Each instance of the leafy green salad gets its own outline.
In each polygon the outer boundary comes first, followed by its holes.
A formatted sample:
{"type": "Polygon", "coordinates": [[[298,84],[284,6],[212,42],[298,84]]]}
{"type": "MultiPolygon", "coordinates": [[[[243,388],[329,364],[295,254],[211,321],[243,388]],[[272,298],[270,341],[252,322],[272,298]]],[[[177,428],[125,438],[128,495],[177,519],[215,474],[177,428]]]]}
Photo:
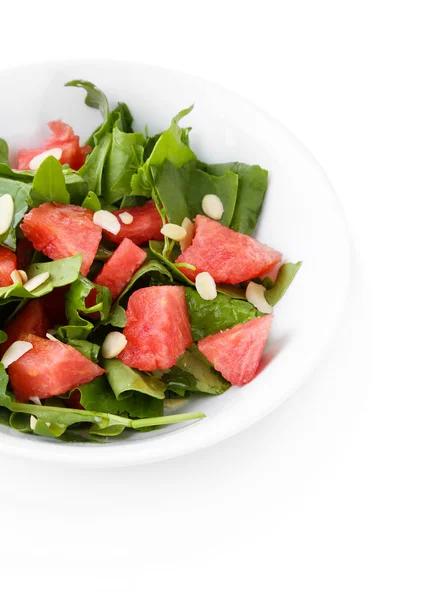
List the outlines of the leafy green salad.
{"type": "Polygon", "coordinates": [[[146,432],[164,425],[206,417],[203,413],[194,411],[194,397],[223,394],[230,386],[248,385],[261,369],[260,364],[273,321],[273,310],[288,288],[302,263],[285,262],[280,252],[253,238],[268,186],[268,172],[261,167],[237,162],[210,165],[201,161],[190,146],[190,128],[180,125],[193,107],[178,112],[165,131],[155,134],[134,130],[132,113],[123,101],[111,108],[105,94],[89,81],[75,80],[65,85],[84,89],[86,105],[101,112],[102,121],[83,146],[71,126],[59,120],[47,123],[52,133],[38,148],[23,148],[10,157],[7,141],[0,139],[0,422],[19,432],[77,442],[100,442],[128,432],[146,432]]]}

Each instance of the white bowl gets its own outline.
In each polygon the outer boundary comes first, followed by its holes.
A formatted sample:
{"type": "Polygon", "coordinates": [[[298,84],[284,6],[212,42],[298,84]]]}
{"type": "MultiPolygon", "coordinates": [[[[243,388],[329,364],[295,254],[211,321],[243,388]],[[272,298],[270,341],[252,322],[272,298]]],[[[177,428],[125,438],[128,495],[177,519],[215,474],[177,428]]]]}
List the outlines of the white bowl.
{"type": "Polygon", "coordinates": [[[2,94],[0,118],[0,136],[9,141],[12,151],[40,142],[47,134],[46,122],[59,118],[72,125],[79,134],[87,137],[101,119],[98,112],[85,106],[83,90],[63,86],[70,79],[80,78],[92,81],[106,93],[111,103],[127,101],[135,120],[135,129],[142,129],[148,123],[152,134],[165,129],[174,115],[181,109],[195,104],[194,110],[182,123],[192,125],[191,145],[201,159],[207,162],[240,161],[260,165],[269,170],[270,184],[256,236],[260,240],[283,252],[285,259],[295,262],[302,259],[303,265],[288,292],[275,309],[274,323],[261,370],[253,382],[241,388],[233,387],[222,396],[194,399],[183,410],[203,410],[207,415],[207,419],[169,427],[147,434],[135,434],[123,440],[115,439],[106,444],[74,444],[21,434],[0,425],[0,450],[26,457],[91,466],[109,466],[151,462],[176,456],[216,443],[250,426],[291,396],[309,375],[323,354],[334,331],[346,297],[349,278],[349,248],[345,221],[341,207],[325,174],[312,156],[295,137],[278,122],[241,97],[205,80],[170,70],[135,63],[96,60],[87,62],[68,62],[33,65],[0,72],[2,94]]]}

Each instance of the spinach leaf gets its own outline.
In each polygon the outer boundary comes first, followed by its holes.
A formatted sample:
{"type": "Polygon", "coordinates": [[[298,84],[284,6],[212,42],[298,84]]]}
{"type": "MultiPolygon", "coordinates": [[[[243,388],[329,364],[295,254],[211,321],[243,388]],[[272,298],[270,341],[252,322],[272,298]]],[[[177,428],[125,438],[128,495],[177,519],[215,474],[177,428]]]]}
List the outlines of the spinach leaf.
{"type": "Polygon", "coordinates": [[[87,156],[85,164],[79,169],[79,175],[85,180],[88,185],[89,190],[95,192],[99,197],[102,193],[102,180],[104,167],[110,148],[112,141],[112,137],[111,133],[105,133],[100,139],[93,149],[91,153],[87,156]]]}
{"type": "Polygon", "coordinates": [[[0,138],[0,163],[4,164],[9,165],[9,150],[7,142],[4,139],[0,138]]]}
{"type": "Polygon", "coordinates": [[[80,402],[83,407],[89,411],[105,412],[113,414],[141,418],[163,416],[163,400],[151,397],[139,392],[126,392],[116,397],[105,376],[102,376],[95,379],[91,382],[77,388],[81,395],[80,402]]]}
{"type": "Polygon", "coordinates": [[[91,342],[86,340],[81,339],[73,340],[68,341],[69,344],[77,350],[84,356],[93,362],[98,364],[98,360],[100,351],[100,346],[91,342]]]}
{"type": "Polygon", "coordinates": [[[111,305],[111,294],[107,287],[95,284],[84,277],[80,274],[77,279],[70,287],[65,296],[65,305],[68,324],[59,328],[58,332],[61,339],[69,343],[69,340],[85,340],[94,328],[94,324],[83,318],[80,313],[88,314],[99,313],[102,320],[107,319],[111,305]],[[94,288],[97,292],[96,298],[94,306],[86,307],[86,299],[94,288]]]}
{"type": "Polygon", "coordinates": [[[299,262],[297,263],[286,263],[280,267],[275,285],[269,290],[265,291],[265,299],[273,306],[278,303],[285,293],[292,282],[303,262],[299,262]]]}
{"type": "Polygon", "coordinates": [[[102,362],[102,366],[106,369],[107,378],[112,389],[117,399],[125,398],[125,394],[129,394],[135,392],[156,398],[164,399],[165,386],[161,381],[149,374],[133,369],[132,369],[117,359],[106,359],[102,362]]]}
{"type": "Polygon", "coordinates": [[[194,286],[194,283],[187,278],[178,268],[177,265],[172,262],[167,258],[163,255],[164,247],[163,242],[153,240],[149,242],[149,248],[153,255],[159,260],[163,262],[177,280],[182,282],[185,285],[194,286]]]}
{"type": "Polygon", "coordinates": [[[230,227],[236,231],[250,235],[252,234],[256,226],[262,207],[268,185],[268,171],[267,171],[256,165],[251,166],[243,163],[235,162],[229,163],[211,165],[200,163],[200,167],[208,173],[212,175],[222,175],[229,170],[238,175],[238,184],[237,199],[235,209],[230,227]]]}
{"type": "Polygon", "coordinates": [[[82,207],[89,209],[95,212],[99,210],[101,210],[101,203],[97,196],[94,192],[90,191],[84,200],[82,204],[82,207]]]}
{"type": "Polygon", "coordinates": [[[88,186],[86,182],[77,172],[73,170],[68,167],[67,168],[63,167],[63,171],[65,179],[66,188],[70,196],[70,202],[73,204],[79,205],[82,203],[88,192],[88,186]]]}
{"type": "Polygon", "coordinates": [[[2,406],[0,406],[0,425],[2,425],[9,426],[10,422],[10,417],[12,413],[9,410],[2,406]]]}
{"type": "Polygon", "coordinates": [[[10,194],[14,201],[14,216],[9,231],[4,234],[0,237],[0,243],[14,250],[16,249],[16,228],[19,224],[27,211],[31,200],[30,195],[31,185],[28,183],[0,177],[0,196],[6,194],[10,194]]]}
{"type": "Polygon", "coordinates": [[[223,330],[231,328],[238,324],[246,322],[260,315],[260,314],[253,305],[246,301],[234,299],[224,294],[218,293],[217,298],[211,301],[203,300],[195,289],[189,288],[185,289],[191,326],[192,336],[195,341],[223,330]]]}
{"type": "Polygon", "coordinates": [[[27,270],[29,279],[35,276],[46,272],[50,274],[49,278],[37,288],[31,292],[27,291],[21,283],[14,284],[10,286],[0,288],[0,305],[15,301],[22,298],[37,298],[45,295],[52,291],[55,287],[61,287],[76,281],[79,275],[82,258],[80,253],[75,256],[55,261],[51,261],[31,264],[27,270]]]}
{"type": "Polygon", "coordinates": [[[145,140],[142,133],[124,133],[117,125],[113,128],[111,144],[106,159],[104,167],[102,183],[102,194],[104,198],[108,203],[112,204],[130,194],[132,177],[138,169],[142,163],[143,157],[143,151],[145,140]]]}
{"type": "Polygon", "coordinates": [[[70,200],[70,196],[66,186],[64,172],[60,163],[57,159],[52,156],[48,156],[42,163],[36,172],[33,182],[30,194],[32,207],[38,206],[46,202],[57,202],[65,204],[69,204],[70,200]]]}
{"type": "Polygon", "coordinates": [[[199,392],[211,394],[221,394],[230,387],[230,383],[225,380],[212,366],[206,358],[198,349],[194,343],[178,360],[175,366],[169,370],[161,372],[160,376],[162,380],[167,385],[167,389],[176,393],[181,396],[184,396],[185,392],[199,392]]]}

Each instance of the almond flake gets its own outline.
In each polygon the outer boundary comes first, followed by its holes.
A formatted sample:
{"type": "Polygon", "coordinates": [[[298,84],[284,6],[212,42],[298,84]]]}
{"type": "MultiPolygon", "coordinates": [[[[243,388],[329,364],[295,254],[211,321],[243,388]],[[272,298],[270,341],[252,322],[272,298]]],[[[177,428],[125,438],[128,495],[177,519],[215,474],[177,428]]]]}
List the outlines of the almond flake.
{"type": "Polygon", "coordinates": [[[37,170],[42,163],[47,157],[52,156],[58,160],[62,157],[62,149],[57,147],[43,152],[37,155],[30,161],[29,166],[29,170],[37,170]]]}
{"type": "Polygon", "coordinates": [[[132,223],[134,219],[133,215],[127,212],[124,212],[119,215],[119,219],[125,224],[127,224],[127,225],[132,223]]]}
{"type": "Polygon", "coordinates": [[[32,292],[49,279],[50,275],[48,272],[43,272],[28,280],[24,285],[24,287],[27,291],[32,292]]]}
{"type": "Polygon", "coordinates": [[[4,354],[1,361],[6,369],[13,363],[20,358],[26,353],[34,347],[30,342],[22,341],[17,341],[12,344],[4,354]]]}
{"type": "Polygon", "coordinates": [[[37,418],[33,415],[31,415],[30,420],[30,428],[34,431],[37,424],[37,418]]]}
{"type": "Polygon", "coordinates": [[[106,337],[103,343],[101,351],[103,358],[109,359],[117,357],[127,344],[127,339],[123,333],[119,332],[110,332],[106,337]]]}
{"type": "Polygon", "coordinates": [[[46,333],[46,338],[51,341],[55,341],[58,342],[59,340],[50,333],[46,333]]]}
{"type": "Polygon", "coordinates": [[[216,284],[212,276],[207,272],[202,272],[197,275],[195,283],[198,292],[202,299],[207,300],[214,300],[217,296],[216,284]]]}
{"type": "Polygon", "coordinates": [[[183,253],[191,244],[194,234],[194,225],[192,221],[187,217],[185,217],[182,223],[182,228],[184,228],[186,232],[186,236],[180,241],[180,248],[183,253]]]}
{"type": "Polygon", "coordinates": [[[13,218],[14,214],[14,202],[12,196],[9,194],[5,194],[0,197],[0,235],[5,234],[9,229],[12,223],[13,218]]]}
{"type": "Polygon", "coordinates": [[[26,272],[23,270],[18,270],[18,272],[21,278],[23,283],[26,283],[28,281],[28,277],[26,272]]]}
{"type": "Polygon", "coordinates": [[[160,230],[162,234],[171,239],[178,242],[182,240],[186,237],[187,233],[184,227],[170,223],[166,223],[160,230]]]}
{"type": "Polygon", "coordinates": [[[104,210],[100,210],[95,212],[93,216],[93,220],[94,224],[111,233],[115,235],[119,233],[121,226],[116,216],[112,213],[108,211],[104,210]]]}
{"type": "Polygon", "coordinates": [[[247,287],[246,292],[246,299],[257,308],[260,312],[267,314],[271,314],[273,311],[273,307],[266,301],[265,294],[266,288],[262,285],[254,282],[250,282],[247,287]]]}
{"type": "Polygon", "coordinates": [[[222,218],[224,211],[224,207],[222,202],[218,196],[214,194],[208,194],[203,197],[202,203],[202,209],[205,214],[209,217],[215,220],[219,220],[222,218]]]}
{"type": "Polygon", "coordinates": [[[17,270],[15,270],[11,272],[10,276],[13,283],[15,284],[19,283],[22,284],[23,282],[20,272],[17,270]]]}
{"type": "Polygon", "coordinates": [[[29,401],[30,401],[37,405],[41,405],[41,402],[39,397],[37,396],[31,396],[29,397],[29,401]]]}

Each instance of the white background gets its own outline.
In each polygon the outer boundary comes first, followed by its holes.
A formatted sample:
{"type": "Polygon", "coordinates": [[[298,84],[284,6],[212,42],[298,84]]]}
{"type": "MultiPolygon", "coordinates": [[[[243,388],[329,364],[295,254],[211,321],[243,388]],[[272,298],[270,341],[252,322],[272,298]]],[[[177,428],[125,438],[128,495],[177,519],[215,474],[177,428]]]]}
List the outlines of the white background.
{"type": "Polygon", "coordinates": [[[3,598],[186,598],[348,599],[433,598],[434,520],[433,466],[434,452],[433,336],[434,46],[432,2],[395,0],[264,2],[172,2],[67,3],[43,1],[2,5],[2,67],[53,58],[101,57],[132,58],[205,76],[247,96],[283,122],[313,152],[327,172],[344,207],[352,241],[352,281],[348,307],[335,340],[320,368],[306,385],[280,409],[244,433],[207,450],[164,463],[112,471],[70,469],[2,457],[0,465],[0,568],[3,598]]]}

